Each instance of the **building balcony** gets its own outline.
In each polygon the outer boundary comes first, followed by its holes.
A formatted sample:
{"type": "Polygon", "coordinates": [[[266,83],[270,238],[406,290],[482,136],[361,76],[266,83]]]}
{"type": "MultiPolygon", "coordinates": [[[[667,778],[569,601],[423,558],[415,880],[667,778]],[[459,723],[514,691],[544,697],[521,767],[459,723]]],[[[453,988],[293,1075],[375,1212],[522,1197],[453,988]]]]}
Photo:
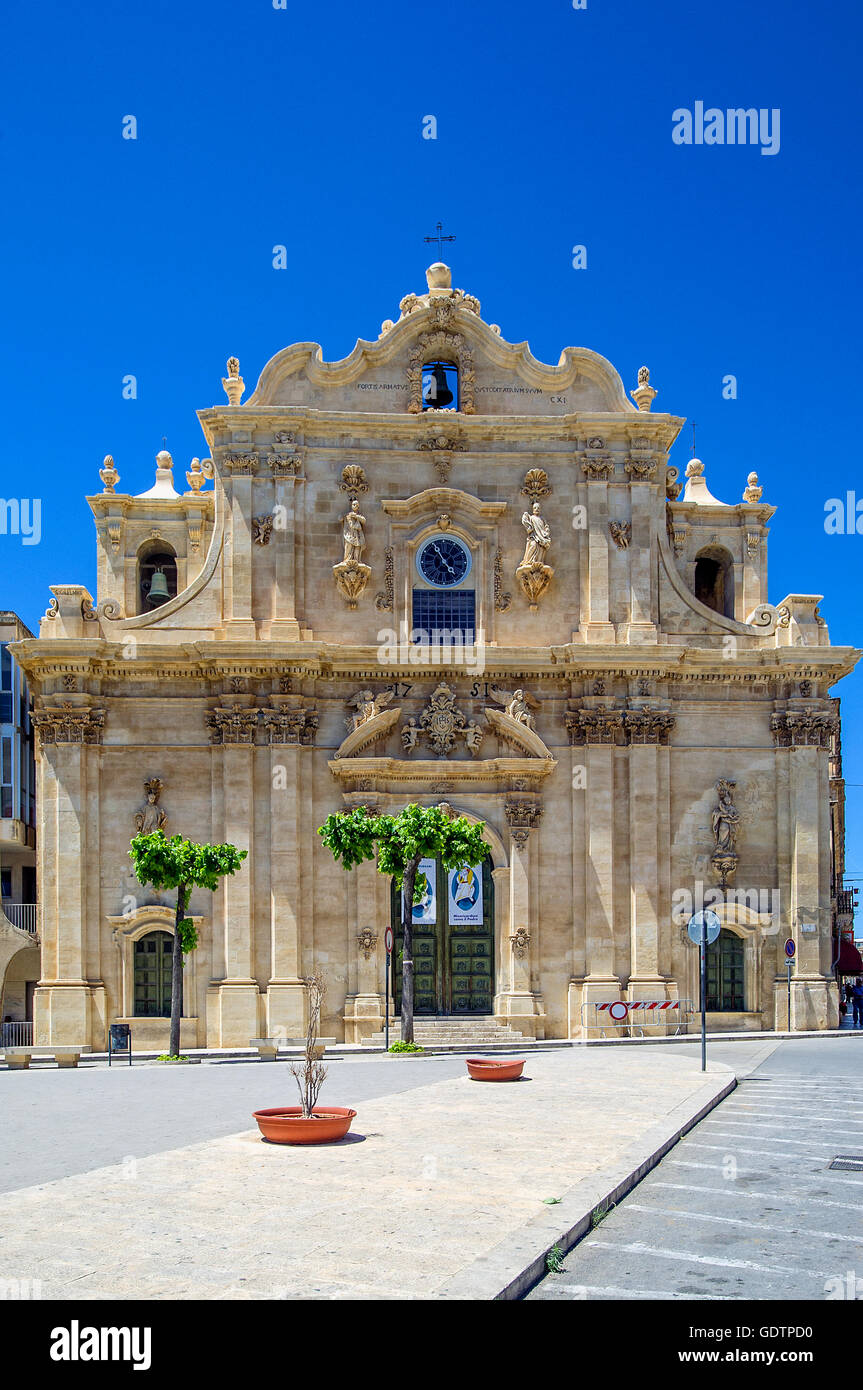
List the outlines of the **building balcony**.
{"type": "Polygon", "coordinates": [[[4,898],[2,902],[2,910],[6,917],[12,925],[34,937],[38,937],[38,904],[32,903],[17,903],[4,898]]]}

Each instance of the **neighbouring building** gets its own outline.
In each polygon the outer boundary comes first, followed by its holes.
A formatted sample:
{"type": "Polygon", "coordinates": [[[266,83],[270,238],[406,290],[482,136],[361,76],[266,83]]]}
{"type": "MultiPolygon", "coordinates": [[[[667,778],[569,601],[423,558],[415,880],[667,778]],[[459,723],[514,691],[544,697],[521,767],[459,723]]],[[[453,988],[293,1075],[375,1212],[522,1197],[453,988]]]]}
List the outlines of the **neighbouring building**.
{"type": "Polygon", "coordinates": [[[23,1026],[32,1025],[34,993],[40,974],[36,872],[36,846],[35,765],[27,683],[9,648],[20,639],[33,639],[33,634],[14,613],[0,610],[0,1022],[0,1037],[26,1041],[23,1026]]]}
{"type": "Polygon", "coordinates": [[[835,1026],[839,1013],[834,965],[835,855],[829,755],[838,724],[830,689],[855,666],[859,651],[831,645],[817,594],[767,601],[768,504],[749,461],[741,464],[740,501],[713,497],[697,458],[679,470],[668,457],[685,421],[654,409],[656,390],[643,366],[631,392],[604,356],[569,347],[552,367],[506,339],[438,263],[379,334],[334,363],[308,342],[278,352],[247,399],[237,358],[228,360],[224,404],[199,411],[207,456],[190,462],[183,491],[169,453],[158,454],[155,485],[137,496],[121,491],[114,461],[106,457],[92,507],[99,551],[95,599],[83,585],[57,585],[39,633],[13,649],[31,684],[39,743],[39,852],[43,972],[35,1003],[38,1040],[104,1046],[109,1022],[131,1021],[136,1048],[166,1044],[172,902],[136,885],[127,851],[139,827],[249,848],[243,871],[190,903],[202,943],[186,963],[183,1045],[237,1046],[264,1034],[300,1035],[306,974],[320,967],[329,982],[323,1031],[355,1043],[381,1030],[384,1011],[384,928],[399,919],[397,896],[371,863],[346,875],[315,834],[333,809],[442,803],[487,825],[488,860],[451,876],[429,861],[416,914],[417,1016],[495,1021],[531,1037],[568,1038],[603,1024],[611,1002],[675,1006],[698,1000],[697,953],[685,932],[689,916],[712,894],[722,929],[708,960],[710,1026],[758,1030],[786,1024],[785,938],[796,940],[791,1023],[796,1029],[835,1026]]]}

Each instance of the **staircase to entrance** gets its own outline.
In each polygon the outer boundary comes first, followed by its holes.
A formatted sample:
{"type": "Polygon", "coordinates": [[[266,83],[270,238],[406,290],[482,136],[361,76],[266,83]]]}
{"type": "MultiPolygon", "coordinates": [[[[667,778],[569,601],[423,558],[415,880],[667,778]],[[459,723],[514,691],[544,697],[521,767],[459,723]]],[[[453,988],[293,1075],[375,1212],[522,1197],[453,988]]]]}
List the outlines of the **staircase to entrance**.
{"type": "MultiPolygon", "coordinates": [[[[500,1023],[494,1016],[476,1015],[466,1017],[448,1016],[422,1016],[414,1018],[414,1042],[423,1047],[442,1046],[460,1046],[484,1048],[494,1045],[519,1045],[530,1040],[508,1025],[500,1023]]],[[[401,1022],[398,1017],[390,1022],[390,1043],[401,1040],[401,1022]]],[[[363,1039],[363,1045],[382,1046],[385,1040],[383,1030],[363,1039]]]]}

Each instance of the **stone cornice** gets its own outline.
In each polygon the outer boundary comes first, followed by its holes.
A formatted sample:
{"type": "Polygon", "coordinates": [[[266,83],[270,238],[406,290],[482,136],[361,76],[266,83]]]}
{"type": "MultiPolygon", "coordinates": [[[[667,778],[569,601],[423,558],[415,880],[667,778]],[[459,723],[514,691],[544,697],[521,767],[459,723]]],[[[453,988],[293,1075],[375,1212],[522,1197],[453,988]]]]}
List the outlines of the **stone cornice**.
{"type": "Polygon", "coordinates": [[[397,520],[410,520],[441,512],[461,512],[476,520],[492,520],[502,517],[508,509],[507,501],[484,501],[459,489],[442,486],[428,488],[404,500],[384,499],[380,504],[383,511],[397,520]]]}
{"type": "MultiPolygon", "coordinates": [[[[10,645],[11,652],[31,682],[69,674],[112,683],[174,678],[214,684],[236,676],[269,681],[290,676],[300,679],[429,679],[441,675],[474,682],[474,670],[445,664],[418,667],[413,661],[381,665],[378,646],[320,644],[316,642],[274,643],[262,641],[246,644],[210,641],[191,643],[138,642],[136,658],[123,657],[124,643],[92,638],[26,638],[10,645]]],[[[578,644],[532,648],[486,647],[482,679],[517,677],[524,680],[589,681],[599,675],[619,679],[645,678],[682,684],[822,680],[831,685],[852,671],[863,653],[847,646],[768,648],[754,643],[750,649],[741,646],[735,658],[723,659],[719,650],[685,645],[594,647],[578,644]]]]}
{"type": "Polygon", "coordinates": [[[530,788],[549,776],[557,766],[556,759],[516,758],[500,758],[463,760],[442,758],[409,760],[389,757],[371,757],[367,758],[331,759],[328,764],[332,773],[343,783],[359,782],[366,784],[352,789],[375,791],[374,783],[381,781],[383,791],[393,783],[429,785],[432,790],[438,783],[493,783],[501,787],[511,787],[518,783],[530,788]]]}

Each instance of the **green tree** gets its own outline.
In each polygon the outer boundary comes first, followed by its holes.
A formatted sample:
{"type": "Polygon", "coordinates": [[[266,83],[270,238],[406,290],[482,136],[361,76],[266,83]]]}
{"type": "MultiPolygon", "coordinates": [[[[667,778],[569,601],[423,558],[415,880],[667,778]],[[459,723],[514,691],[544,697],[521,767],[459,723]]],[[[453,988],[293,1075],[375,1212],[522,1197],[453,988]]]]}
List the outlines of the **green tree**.
{"type": "Polygon", "coordinates": [[[391,876],[403,894],[402,922],[403,928],[401,1035],[403,1041],[413,1041],[414,1003],[414,974],[411,905],[422,897],[416,882],[418,867],[422,858],[440,858],[445,869],[479,865],[486,856],[489,847],[483,838],[484,823],[471,823],[466,817],[455,818],[445,807],[424,808],[411,803],[397,815],[370,815],[364,806],[349,812],[332,813],[318,832],[336,860],[340,860],[345,870],[350,870],[363,861],[377,858],[377,872],[391,876]]]}
{"type": "Polygon", "coordinates": [[[131,842],[130,855],[138,881],[159,891],[177,889],[177,898],[172,958],[171,1014],[169,1055],[178,1056],[180,1051],[180,1023],[183,1005],[183,957],[198,946],[198,937],[193,922],[184,916],[193,888],[198,887],[215,891],[222,876],[235,874],[249,853],[229,844],[215,845],[197,844],[177,835],[167,838],[161,829],[150,834],[138,834],[131,842]]]}

